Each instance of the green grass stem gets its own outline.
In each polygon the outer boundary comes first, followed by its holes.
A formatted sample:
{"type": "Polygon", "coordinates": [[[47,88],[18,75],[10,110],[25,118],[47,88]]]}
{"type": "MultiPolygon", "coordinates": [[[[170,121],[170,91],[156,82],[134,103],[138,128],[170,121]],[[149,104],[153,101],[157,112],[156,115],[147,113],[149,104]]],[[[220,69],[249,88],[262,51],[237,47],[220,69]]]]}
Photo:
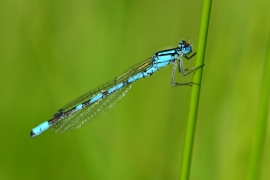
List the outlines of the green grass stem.
{"type": "MultiPolygon", "coordinates": [[[[192,88],[189,113],[188,118],[186,132],[185,136],[183,153],[180,174],[180,180],[189,180],[190,168],[192,151],[194,135],[195,133],[195,129],[198,107],[199,102],[200,88],[202,86],[194,85],[193,84],[192,88]]],[[[203,6],[202,13],[200,28],[198,43],[198,46],[196,58],[195,67],[199,66],[203,64],[204,64],[204,60],[208,30],[212,0],[204,0],[203,6]]],[[[203,68],[200,68],[194,73],[193,82],[200,84],[201,84],[202,74],[202,72],[203,68]]]]}
{"type": "Polygon", "coordinates": [[[267,51],[268,51],[266,56],[264,70],[262,78],[262,82],[260,98],[259,102],[258,115],[257,123],[255,133],[253,139],[250,160],[248,175],[248,180],[252,180],[259,179],[260,168],[261,160],[263,149],[264,139],[266,132],[267,121],[269,105],[270,83],[270,50],[269,52],[270,46],[270,33],[269,35],[268,46],[267,51]]]}

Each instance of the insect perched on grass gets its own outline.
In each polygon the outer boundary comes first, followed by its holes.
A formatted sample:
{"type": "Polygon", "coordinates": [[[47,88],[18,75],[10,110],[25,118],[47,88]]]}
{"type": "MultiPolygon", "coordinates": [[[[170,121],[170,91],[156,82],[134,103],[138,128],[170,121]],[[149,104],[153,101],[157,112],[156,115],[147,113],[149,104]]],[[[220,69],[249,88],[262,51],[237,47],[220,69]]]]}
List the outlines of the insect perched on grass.
{"type": "Polygon", "coordinates": [[[158,71],[160,69],[170,64],[173,64],[173,68],[171,80],[171,86],[191,85],[196,83],[191,82],[183,83],[178,83],[174,81],[174,78],[177,66],[179,71],[184,77],[202,66],[190,68],[185,70],[183,66],[183,62],[181,58],[182,57],[189,59],[197,53],[195,53],[189,57],[187,55],[192,52],[191,44],[183,40],[179,42],[179,47],[164,50],[156,52],[153,56],[142,62],[132,67],[120,75],[104,84],[83,95],[59,109],[57,113],[49,120],[32,129],[29,136],[33,137],[37,136],[49,128],[50,128],[55,132],[63,132],[67,130],[72,129],[78,128],[102,114],[111,107],[126,94],[131,87],[134,82],[145,77],[147,77],[158,71]]]}

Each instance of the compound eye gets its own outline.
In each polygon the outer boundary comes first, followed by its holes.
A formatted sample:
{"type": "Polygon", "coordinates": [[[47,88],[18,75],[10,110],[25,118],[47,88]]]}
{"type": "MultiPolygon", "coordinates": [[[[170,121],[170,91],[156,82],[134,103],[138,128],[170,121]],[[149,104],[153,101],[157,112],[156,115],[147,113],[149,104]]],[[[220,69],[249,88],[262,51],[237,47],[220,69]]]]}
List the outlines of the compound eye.
{"type": "Polygon", "coordinates": [[[184,54],[190,54],[188,53],[192,52],[192,50],[190,46],[186,46],[182,48],[183,55],[184,54]]]}

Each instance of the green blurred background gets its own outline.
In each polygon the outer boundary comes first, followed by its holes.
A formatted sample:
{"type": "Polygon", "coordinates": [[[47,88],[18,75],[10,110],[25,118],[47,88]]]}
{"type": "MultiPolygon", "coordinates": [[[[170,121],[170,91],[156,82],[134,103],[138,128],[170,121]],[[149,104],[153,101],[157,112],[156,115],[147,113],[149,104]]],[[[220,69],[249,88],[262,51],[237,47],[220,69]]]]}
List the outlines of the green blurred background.
{"type": "MultiPolygon", "coordinates": [[[[75,98],[116,76],[131,66],[148,58],[156,51],[177,46],[180,39],[190,39],[196,52],[201,15],[202,1],[183,1],[168,0],[164,1],[98,0],[58,0],[54,1],[12,0],[1,0],[0,5],[0,78],[1,85],[0,142],[0,180],[25,179],[53,179],[138,180],[175,180],[179,178],[182,149],[188,111],[191,87],[171,88],[170,83],[172,66],[163,69],[149,78],[136,82],[128,94],[112,109],[92,123],[79,129],[61,134],[55,134],[49,131],[33,139],[29,137],[30,130],[40,123],[50,118],[59,108],[75,98]]],[[[190,180],[208,180],[213,179],[224,180],[233,179],[237,180],[246,178],[252,137],[256,123],[263,67],[265,59],[270,28],[270,1],[262,0],[254,1],[232,1],[213,1],[201,91],[201,95],[192,162],[190,180]]],[[[261,179],[269,179],[270,173],[270,144],[269,134],[267,132],[261,170],[261,179]]],[[[184,78],[177,73],[177,81],[187,82],[192,80],[192,75],[184,78]]],[[[193,67],[195,58],[190,61],[184,61],[185,67],[193,67]]]]}

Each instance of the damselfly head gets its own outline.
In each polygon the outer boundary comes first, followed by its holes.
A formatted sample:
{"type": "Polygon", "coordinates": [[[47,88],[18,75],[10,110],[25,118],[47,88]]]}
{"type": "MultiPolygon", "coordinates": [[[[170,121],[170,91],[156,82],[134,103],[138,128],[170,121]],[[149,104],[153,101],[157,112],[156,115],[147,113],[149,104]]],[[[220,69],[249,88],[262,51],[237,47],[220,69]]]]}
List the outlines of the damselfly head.
{"type": "Polygon", "coordinates": [[[182,53],[186,55],[189,54],[191,51],[192,53],[192,47],[191,46],[187,41],[183,40],[179,42],[179,47],[180,47],[182,52],[184,52],[182,53]]]}

